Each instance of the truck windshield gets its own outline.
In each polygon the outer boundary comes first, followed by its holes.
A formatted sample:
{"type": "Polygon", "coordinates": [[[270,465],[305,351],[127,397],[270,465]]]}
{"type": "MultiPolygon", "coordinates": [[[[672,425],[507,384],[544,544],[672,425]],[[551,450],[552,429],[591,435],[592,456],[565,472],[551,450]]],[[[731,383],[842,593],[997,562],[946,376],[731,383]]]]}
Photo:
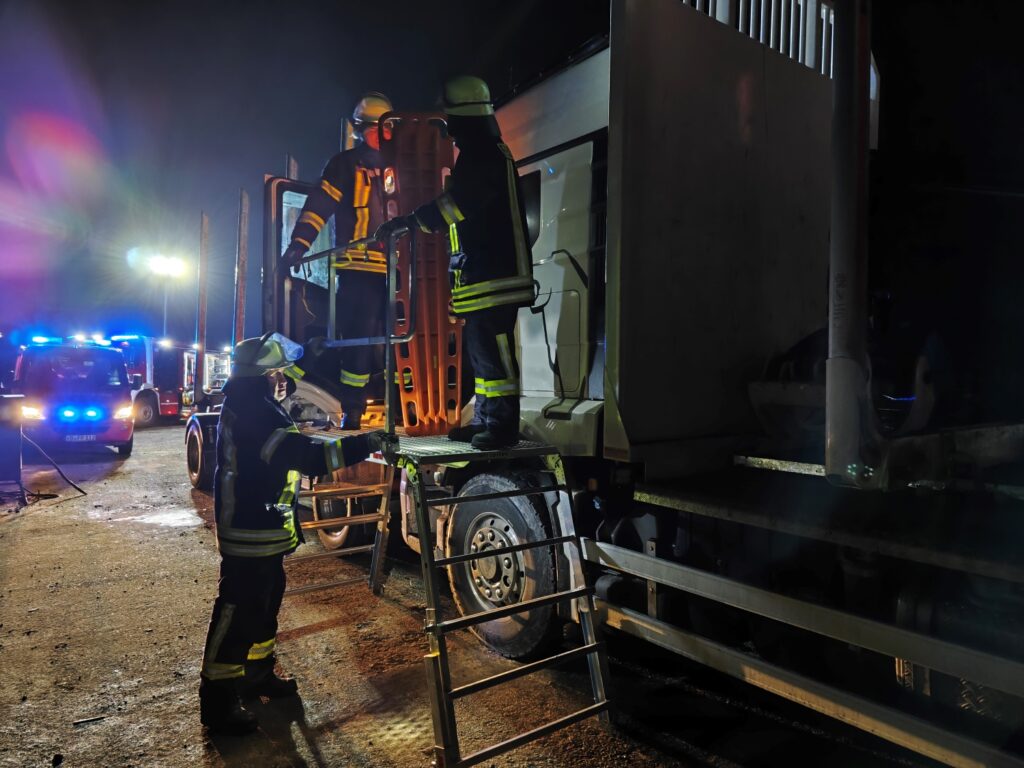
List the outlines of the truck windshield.
{"type": "Polygon", "coordinates": [[[112,390],[127,387],[128,383],[126,368],[121,354],[111,350],[83,348],[53,348],[26,351],[23,362],[22,382],[25,393],[40,394],[53,391],[95,391],[112,390]]]}

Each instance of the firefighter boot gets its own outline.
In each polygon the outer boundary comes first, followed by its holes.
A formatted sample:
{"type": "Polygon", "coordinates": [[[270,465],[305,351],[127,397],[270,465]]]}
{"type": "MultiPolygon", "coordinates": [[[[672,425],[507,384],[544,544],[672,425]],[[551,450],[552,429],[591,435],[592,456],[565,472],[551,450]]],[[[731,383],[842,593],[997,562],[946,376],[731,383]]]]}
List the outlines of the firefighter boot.
{"type": "Polygon", "coordinates": [[[487,429],[476,434],[472,437],[471,443],[473,447],[482,450],[495,450],[511,446],[518,442],[518,433],[513,430],[497,430],[487,429]]]}
{"type": "Polygon", "coordinates": [[[457,442],[469,442],[477,435],[485,431],[486,427],[482,424],[476,424],[472,423],[468,425],[456,427],[450,430],[448,434],[448,439],[457,442]]]}
{"type": "Polygon", "coordinates": [[[264,659],[253,661],[248,661],[245,666],[245,674],[241,687],[241,696],[248,698],[264,696],[271,699],[284,698],[297,695],[297,682],[294,678],[278,676],[274,670],[276,658],[272,655],[264,659]]]}
{"type": "Polygon", "coordinates": [[[200,721],[212,732],[244,734],[254,730],[259,726],[256,716],[241,704],[234,680],[211,681],[203,678],[199,687],[200,708],[200,721]]]}

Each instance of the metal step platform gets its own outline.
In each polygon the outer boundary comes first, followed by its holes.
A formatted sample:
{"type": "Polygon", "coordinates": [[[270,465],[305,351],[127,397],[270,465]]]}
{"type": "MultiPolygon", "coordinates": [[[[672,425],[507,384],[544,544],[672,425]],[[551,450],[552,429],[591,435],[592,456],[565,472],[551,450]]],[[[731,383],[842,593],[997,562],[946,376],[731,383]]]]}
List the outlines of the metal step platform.
{"type": "Polygon", "coordinates": [[[430,704],[434,730],[434,763],[437,768],[460,768],[478,764],[594,715],[607,722],[609,709],[606,685],[607,663],[603,644],[597,641],[592,588],[585,582],[580,542],[573,525],[571,498],[566,488],[557,449],[538,443],[522,441],[503,449],[486,451],[441,437],[401,437],[393,463],[405,470],[412,488],[418,531],[430,531],[430,507],[527,495],[557,493],[557,529],[551,538],[502,547],[496,551],[505,554],[544,547],[561,548],[570,566],[569,589],[455,618],[443,619],[440,607],[440,568],[495,556],[495,549],[447,556],[424,538],[420,551],[426,598],[425,630],[429,643],[429,652],[425,659],[430,704]],[[587,658],[594,704],[466,756],[461,753],[454,701],[573,659],[587,658]],[[556,603],[569,603],[581,624],[583,640],[582,646],[529,663],[481,680],[453,687],[448,659],[447,634],[455,631],[556,603]],[[555,481],[540,487],[482,494],[428,497],[420,471],[426,466],[462,466],[472,463],[513,460],[543,456],[555,481]]]}

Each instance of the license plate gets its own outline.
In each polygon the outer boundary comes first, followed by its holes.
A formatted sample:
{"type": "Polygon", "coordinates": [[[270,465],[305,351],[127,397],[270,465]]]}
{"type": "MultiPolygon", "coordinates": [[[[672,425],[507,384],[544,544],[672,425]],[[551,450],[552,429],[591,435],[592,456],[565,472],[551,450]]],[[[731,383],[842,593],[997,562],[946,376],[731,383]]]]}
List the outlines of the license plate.
{"type": "Polygon", "coordinates": [[[70,442],[88,442],[95,441],[96,436],[92,434],[88,434],[86,435],[68,435],[65,437],[65,441],[70,442]]]}

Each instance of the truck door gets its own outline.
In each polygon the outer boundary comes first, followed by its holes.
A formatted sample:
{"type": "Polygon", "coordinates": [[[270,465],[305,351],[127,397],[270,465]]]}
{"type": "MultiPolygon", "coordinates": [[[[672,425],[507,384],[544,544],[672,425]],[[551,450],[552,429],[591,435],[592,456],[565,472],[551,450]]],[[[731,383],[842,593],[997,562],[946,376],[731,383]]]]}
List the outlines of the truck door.
{"type": "MultiPolygon", "coordinates": [[[[265,183],[264,198],[264,241],[262,295],[262,332],[278,331],[301,343],[314,336],[325,335],[327,324],[327,294],[328,267],[325,259],[314,262],[286,273],[278,268],[280,258],[290,241],[290,235],[309,193],[316,187],[312,184],[278,177],[268,177],[265,183]]],[[[310,254],[334,247],[334,225],[332,220],[323,228],[312,245],[310,254]]]]}

